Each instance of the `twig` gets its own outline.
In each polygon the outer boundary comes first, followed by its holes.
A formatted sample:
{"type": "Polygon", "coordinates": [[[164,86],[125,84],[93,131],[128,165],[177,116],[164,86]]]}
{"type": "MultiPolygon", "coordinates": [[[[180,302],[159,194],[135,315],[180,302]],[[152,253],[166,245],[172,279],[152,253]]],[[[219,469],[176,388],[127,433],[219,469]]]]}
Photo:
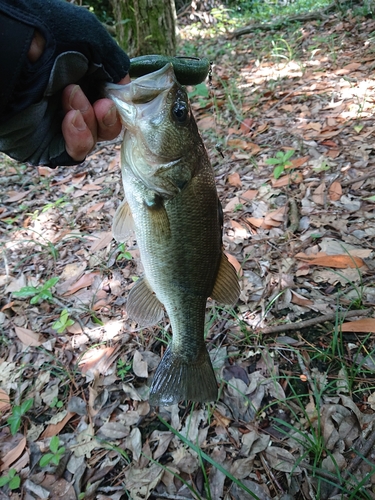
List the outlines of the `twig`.
{"type": "MultiPolygon", "coordinates": [[[[362,438],[360,443],[353,449],[354,453],[358,453],[351,462],[347,468],[342,475],[341,483],[347,479],[351,473],[355,472],[361,463],[363,459],[367,456],[374,446],[375,444],[375,427],[374,427],[369,437],[367,437],[364,444],[362,438]]],[[[339,489],[337,486],[331,494],[332,497],[339,493],[339,489]]]]}
{"type": "Polygon", "coordinates": [[[375,171],[372,171],[362,176],[358,177],[342,182],[341,185],[342,187],[346,187],[352,184],[366,180],[375,176],[375,171]]]}
{"type": "MultiPolygon", "coordinates": [[[[309,327],[329,321],[331,321],[335,319],[338,313],[336,312],[317,317],[312,319],[303,321],[270,327],[264,328],[261,332],[262,334],[266,334],[281,333],[287,331],[291,331],[298,330],[309,327]]],[[[363,316],[368,314],[373,310],[369,308],[367,309],[359,310],[355,310],[349,311],[345,313],[345,318],[356,316],[363,316]]]]}

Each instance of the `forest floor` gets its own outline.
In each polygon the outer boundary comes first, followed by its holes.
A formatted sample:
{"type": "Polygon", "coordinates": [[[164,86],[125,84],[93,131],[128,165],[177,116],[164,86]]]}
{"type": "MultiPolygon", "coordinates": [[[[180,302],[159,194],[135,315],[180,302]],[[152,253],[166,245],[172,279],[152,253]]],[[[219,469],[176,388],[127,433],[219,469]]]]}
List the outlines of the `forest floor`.
{"type": "Polygon", "coordinates": [[[32,168],[1,157],[0,246],[0,485],[0,499],[177,499],[375,499],[375,286],[374,282],[375,212],[375,77],[375,20],[346,13],[342,19],[336,14],[323,21],[309,21],[274,31],[259,31],[234,39],[229,33],[190,25],[181,28],[182,54],[209,57],[213,62],[212,83],[189,90],[198,125],[210,154],[225,215],[224,246],[240,276],[242,294],[236,307],[229,309],[207,302],[207,343],[221,388],[218,402],[205,405],[187,403],[156,409],[148,404],[148,388],[170,332],[168,317],[158,327],[143,329],[126,317],[127,292],[141,272],[137,246],[118,245],[112,238],[111,220],[123,197],[119,160],[120,140],[100,145],[84,163],[74,168],[32,168]]]}

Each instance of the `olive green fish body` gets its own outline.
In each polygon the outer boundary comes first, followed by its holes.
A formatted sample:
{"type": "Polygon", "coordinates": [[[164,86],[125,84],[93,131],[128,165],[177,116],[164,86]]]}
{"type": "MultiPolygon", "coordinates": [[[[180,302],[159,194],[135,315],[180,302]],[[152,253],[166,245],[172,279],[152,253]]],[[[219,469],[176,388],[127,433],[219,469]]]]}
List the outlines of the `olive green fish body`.
{"type": "Polygon", "coordinates": [[[108,93],[116,102],[127,128],[122,150],[122,172],[126,201],[117,211],[114,222],[114,236],[121,240],[131,212],[145,275],[134,286],[129,295],[127,306],[129,316],[143,324],[154,324],[161,318],[164,307],[170,319],[173,334],[172,341],[156,371],[151,387],[150,400],[152,404],[172,404],[184,399],[203,402],[217,399],[217,384],[204,339],[205,311],[208,296],[232,303],[237,299],[239,291],[238,283],[234,270],[222,253],[221,234],[221,216],[214,176],[206,151],[190,109],[185,90],[176,82],[171,65],[157,72],[138,79],[138,88],[127,88],[122,94],[123,103],[114,90],[108,93]]]}

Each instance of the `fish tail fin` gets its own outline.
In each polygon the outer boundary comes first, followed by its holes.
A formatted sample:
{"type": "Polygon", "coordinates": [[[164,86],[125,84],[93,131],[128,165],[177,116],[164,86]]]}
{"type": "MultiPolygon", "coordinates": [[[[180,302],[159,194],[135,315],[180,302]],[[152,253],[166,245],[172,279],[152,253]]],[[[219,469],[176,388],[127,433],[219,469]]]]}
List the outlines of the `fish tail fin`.
{"type": "Polygon", "coordinates": [[[184,400],[188,400],[198,402],[208,402],[217,400],[218,391],[217,382],[208,352],[204,345],[204,352],[200,354],[198,361],[190,361],[173,352],[172,347],[168,347],[161,361],[158,366],[153,379],[150,391],[150,404],[163,406],[177,403],[184,400]]]}

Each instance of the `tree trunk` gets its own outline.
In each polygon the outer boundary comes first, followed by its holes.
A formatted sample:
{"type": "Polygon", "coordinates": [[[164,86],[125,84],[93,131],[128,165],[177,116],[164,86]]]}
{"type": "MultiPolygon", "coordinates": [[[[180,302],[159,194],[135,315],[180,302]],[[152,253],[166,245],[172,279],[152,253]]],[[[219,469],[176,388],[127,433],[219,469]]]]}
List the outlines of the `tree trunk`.
{"type": "Polygon", "coordinates": [[[132,57],[149,54],[171,55],[175,55],[176,49],[176,17],[174,0],[111,0],[114,16],[116,23],[116,37],[121,47],[132,57]]]}

